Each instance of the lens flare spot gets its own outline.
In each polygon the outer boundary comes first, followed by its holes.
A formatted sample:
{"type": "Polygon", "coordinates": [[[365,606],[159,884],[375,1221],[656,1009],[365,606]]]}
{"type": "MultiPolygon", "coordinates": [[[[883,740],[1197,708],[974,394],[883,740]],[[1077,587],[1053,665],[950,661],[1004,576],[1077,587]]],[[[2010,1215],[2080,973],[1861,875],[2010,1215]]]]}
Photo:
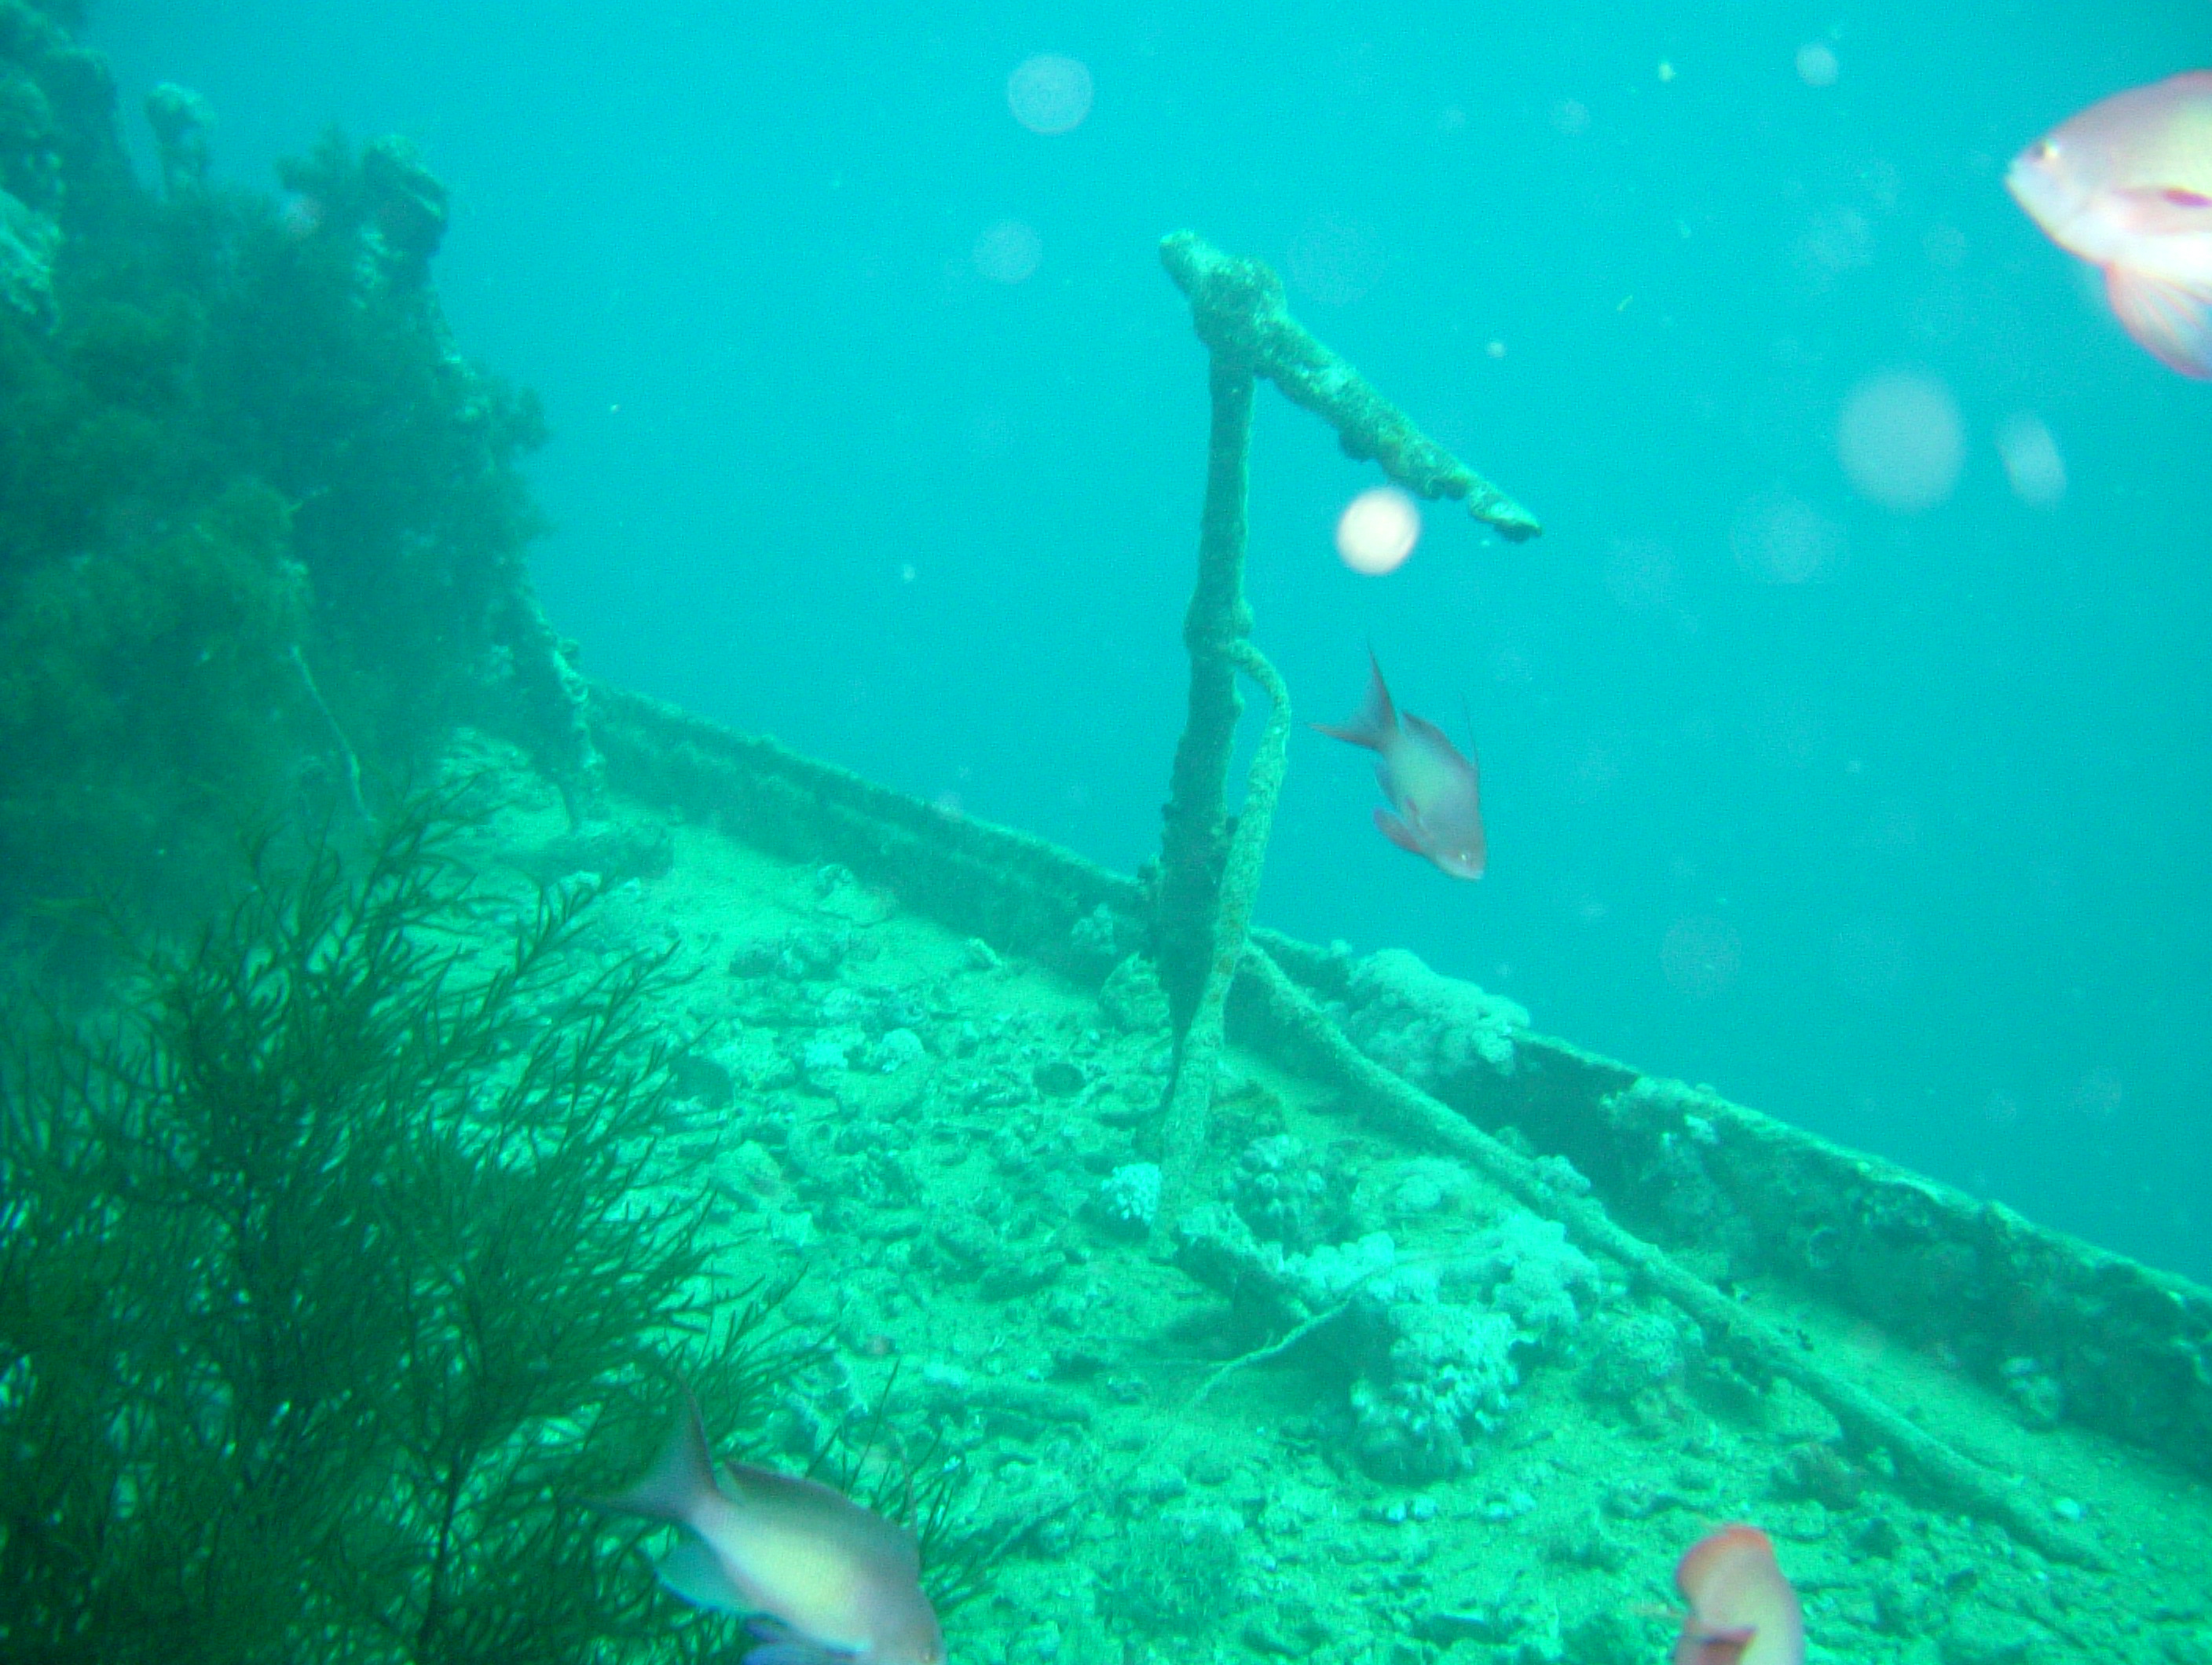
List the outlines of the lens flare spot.
{"type": "Polygon", "coordinates": [[[2055,507],[2064,495],[2069,481],[2064,460],[2048,427],[2033,413],[2021,412],[2008,417],[1997,428],[1996,443],[2013,492],[2025,503],[2041,509],[2055,507]]]}
{"type": "Polygon", "coordinates": [[[1091,112],[1095,94],[1091,73],[1082,61],[1060,54],[1038,54],[1024,60],[1009,76],[1006,93],[1009,106],[1016,120],[1031,131],[1044,136],[1065,135],[1080,125],[1091,112]]]}
{"type": "Polygon", "coordinates": [[[1921,513],[1948,500],[1957,483],[1964,457],[1963,429],[1955,401],[1942,382],[1920,373],[1884,372],[1862,380],[1846,398],[1840,414],[1837,440],[1839,461],[1854,487],[1867,499],[1895,513],[1921,513]]]}
{"type": "Polygon", "coordinates": [[[1832,941],[1832,963],[1838,983],[1854,999],[1876,1005],[1894,1000],[1909,989],[1916,974],[1917,957],[1912,932],[1905,923],[1893,919],[1869,917],[1848,921],[1837,931],[1832,941]]]}
{"type": "Polygon", "coordinates": [[[1352,570],[1370,576],[1390,573],[1402,564],[1413,552],[1422,530],[1419,507],[1407,494],[1392,486],[1373,488],[1355,497],[1342,512],[1336,528],[1335,544],[1341,560],[1352,570]]]}
{"type": "Polygon", "coordinates": [[[2126,1100],[2125,1085],[2119,1071],[2108,1066],[2088,1070],[2076,1081],[2070,1097],[2071,1108],[2079,1115],[2097,1121],[2109,1121],[2119,1114],[2126,1100]]]}
{"type": "Polygon", "coordinates": [[[1735,930],[1725,921],[1711,916],[1689,916],[1676,920],[1666,933],[1660,950],[1661,969],[1668,984],[1679,994],[1694,1000],[1711,999],[1723,993],[1736,981],[1742,966],[1742,944],[1735,930]]]}
{"type": "Polygon", "coordinates": [[[1836,52],[1826,43],[1812,42],[1800,47],[1796,55],[1795,64],[1798,77],[1808,87],[1821,88],[1833,86],[1838,79],[1840,66],[1836,52]]]}
{"type": "Polygon", "coordinates": [[[1672,550],[1663,543],[1646,538],[1616,539],[1608,551],[1601,572],[1606,592],[1616,605],[1634,612],[1660,612],[1671,608],[1676,602],[1676,566],[1672,550]]]}
{"type": "Polygon", "coordinates": [[[1325,215],[1304,224],[1287,250],[1287,276],[1301,294],[1330,307],[1349,306],[1367,295],[1388,272],[1388,257],[1383,244],[1372,227],[1325,215]]]}
{"type": "Polygon", "coordinates": [[[1005,220],[986,227],[974,243],[972,256],[976,270],[992,282],[1010,285],[1023,283],[1036,272],[1042,259],[1042,241],[1034,228],[1019,221],[1005,220]]]}
{"type": "Polygon", "coordinates": [[[1844,551],[1844,534],[1837,524],[1805,501],[1778,489],[1753,498],[1740,509],[1730,527],[1729,545],[1739,567],[1759,582],[1777,585],[1800,585],[1831,580],[1838,574],[1844,551]]]}

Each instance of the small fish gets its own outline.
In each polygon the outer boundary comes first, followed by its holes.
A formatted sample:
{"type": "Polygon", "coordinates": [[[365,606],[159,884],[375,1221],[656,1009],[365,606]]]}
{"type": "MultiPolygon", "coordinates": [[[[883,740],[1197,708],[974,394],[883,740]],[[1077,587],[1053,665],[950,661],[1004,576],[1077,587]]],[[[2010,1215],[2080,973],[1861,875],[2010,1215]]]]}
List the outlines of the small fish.
{"type": "Polygon", "coordinates": [[[746,1656],[752,1665],[940,1665],[946,1656],[938,1618],[918,1584],[919,1555],[911,1534],[822,1484],[740,1463],[725,1464],[718,1484],[697,1407],[687,1393],[678,1426],[649,1475],[605,1506],[678,1525],[683,1536],[656,1569],[664,1585],[695,1605],[750,1613],[757,1645],[746,1656]]]}
{"type": "Polygon", "coordinates": [[[2190,377],[2212,380],[2212,71],[2197,70],[2112,95],[2075,116],[2015,156],[2007,177],[2008,188],[2024,210],[2061,247],[2102,269],[2112,309],[2135,340],[2172,369],[2190,377]]]}
{"type": "Polygon", "coordinates": [[[1804,1643],[1802,1612],[1796,1595],[1779,1569],[1771,1542],[1764,1531],[1735,1523],[1720,1528],[1693,1545],[1683,1556],[1674,1574],[1677,1589],[1690,1605],[1674,1652],[1675,1665],[1803,1665],[1804,1643]]]}
{"type": "Polygon", "coordinates": [[[1377,807],[1373,818],[1384,836],[1404,850],[1425,857],[1450,877],[1479,879],[1485,869],[1486,845],[1480,811],[1479,778],[1475,763],[1461,755],[1441,729],[1409,712],[1400,717],[1370,650],[1370,683],[1365,706],[1357,717],[1344,726],[1312,725],[1319,732],[1377,751],[1376,778],[1396,814],[1377,807]]]}

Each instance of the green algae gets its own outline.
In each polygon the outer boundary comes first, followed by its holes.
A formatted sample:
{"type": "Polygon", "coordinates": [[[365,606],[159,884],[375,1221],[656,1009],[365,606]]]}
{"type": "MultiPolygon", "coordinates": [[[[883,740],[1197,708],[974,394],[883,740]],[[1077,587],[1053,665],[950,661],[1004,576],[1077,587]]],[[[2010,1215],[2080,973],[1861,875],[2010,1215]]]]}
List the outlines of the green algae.
{"type": "Polygon", "coordinates": [[[455,351],[428,275],[446,222],[445,190],[405,143],[386,138],[357,148],[336,134],[281,170],[290,202],[208,182],[209,112],[184,88],[160,88],[149,102],[164,163],[160,190],[134,179],[122,149],[106,68],[58,22],[73,13],[6,0],[0,15],[0,914],[88,887],[195,907],[214,851],[193,829],[227,831],[269,811],[351,802],[360,775],[404,775],[436,751],[457,721],[473,720],[526,739],[586,814],[598,779],[573,671],[532,600],[523,555],[543,527],[519,465],[546,434],[535,398],[471,365],[455,351]]]}
{"type": "Polygon", "coordinates": [[[667,1051],[648,1023],[670,985],[665,955],[585,956],[591,892],[568,885],[485,939],[435,804],[410,808],[350,859],[321,843],[291,859],[264,848],[240,902],[186,946],[145,955],[131,1005],[81,1026],[11,1027],[0,1081],[0,1647],[20,1660],[348,1657],[402,1660],[552,1658],[661,1636],[642,1570],[586,1500],[619,1489],[679,1377],[691,1383],[725,1434],[759,1429],[773,1386],[805,1367],[811,1350],[774,1322],[773,1306],[709,1279],[700,1200],[644,1185],[672,1093],[667,1051]]]}

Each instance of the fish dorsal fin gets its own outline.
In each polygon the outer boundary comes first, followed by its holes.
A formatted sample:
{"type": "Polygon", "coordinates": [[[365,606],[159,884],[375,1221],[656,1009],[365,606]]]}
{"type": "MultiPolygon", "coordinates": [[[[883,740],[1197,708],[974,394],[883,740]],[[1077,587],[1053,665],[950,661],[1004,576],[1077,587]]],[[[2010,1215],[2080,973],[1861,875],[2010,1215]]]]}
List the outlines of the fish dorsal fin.
{"type": "Polygon", "coordinates": [[[1426,720],[1406,712],[1401,719],[1406,730],[1419,740],[1437,749],[1445,755],[1473,768],[1471,762],[1462,755],[1444,732],[1426,720]]]}
{"type": "Polygon", "coordinates": [[[820,1482],[734,1461],[723,1466],[728,1495],[737,1505],[779,1528],[830,1540],[880,1568],[913,1577],[919,1571],[919,1552],[912,1534],[820,1482]]]}
{"type": "Polygon", "coordinates": [[[2107,295],[2114,312],[2130,334],[2138,343],[2176,372],[2197,379],[2212,379],[2212,290],[2151,276],[2115,264],[2106,270],[2107,295]]]}
{"type": "Polygon", "coordinates": [[[655,1566],[659,1581],[674,1594],[696,1606],[721,1611],[743,1611],[752,1605],[732,1583],[708,1544],[687,1530],[671,1551],[655,1566]]]}

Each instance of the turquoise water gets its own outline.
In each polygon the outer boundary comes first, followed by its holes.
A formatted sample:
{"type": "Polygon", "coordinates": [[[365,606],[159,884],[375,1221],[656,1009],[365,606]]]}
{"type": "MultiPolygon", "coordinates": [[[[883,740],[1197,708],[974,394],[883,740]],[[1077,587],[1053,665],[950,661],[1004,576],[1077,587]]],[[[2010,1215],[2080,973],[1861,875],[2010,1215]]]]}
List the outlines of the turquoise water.
{"type": "Polygon", "coordinates": [[[455,199],[437,276],[461,349],[543,393],[555,431],[535,479],[557,526],[536,554],[540,594],[594,672],[1128,869],[1152,850],[1184,687],[1177,629],[1191,573],[1205,419],[1204,359],[1153,250],[1180,226],[1282,269],[1298,314],[1436,436],[1545,518],[1541,541],[1509,548],[1438,509],[1412,563],[1379,580],[1346,573],[1329,548],[1335,514],[1377,477],[1263,389],[1252,489],[1255,631],[1306,719],[1340,721],[1357,708],[1371,642],[1404,705],[1480,743],[1491,870],[1458,884],[1377,837],[1361,759],[1302,732],[1270,854],[1262,919],[1304,937],[1405,947],[1526,1004],[1546,1030],[1696,1081],[2165,1265],[2211,1275],[2212,726],[2212,396],[2136,350],[2001,186],[2013,150],[2099,96],[2212,59],[2212,17],[2201,4],[1788,7],[933,7],[109,2],[91,18],[131,111],[157,80],[192,86],[215,107],[217,174],[258,185],[325,127],[413,135],[455,199]],[[1902,370],[1954,402],[1963,465],[1942,501],[1899,510],[1857,489],[1838,456],[1840,412],[1869,378],[1902,370]],[[1042,136],[1014,119],[1007,78],[1038,52],[1081,59],[1097,94],[1079,126],[1042,136]],[[2064,461],[2063,494],[2031,504],[2008,481],[1997,436],[2039,422],[2064,461]]]}

